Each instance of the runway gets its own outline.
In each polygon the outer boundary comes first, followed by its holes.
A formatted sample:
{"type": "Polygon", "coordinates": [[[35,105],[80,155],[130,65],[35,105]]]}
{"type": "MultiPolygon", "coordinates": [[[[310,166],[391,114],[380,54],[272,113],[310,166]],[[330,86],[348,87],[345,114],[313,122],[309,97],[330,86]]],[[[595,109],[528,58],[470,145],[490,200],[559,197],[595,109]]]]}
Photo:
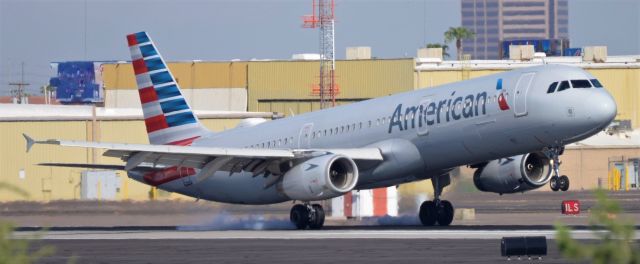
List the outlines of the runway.
{"type": "MultiPolygon", "coordinates": [[[[201,230],[150,230],[122,229],[118,228],[87,230],[77,229],[40,231],[20,231],[15,233],[14,237],[20,239],[33,237],[37,235],[42,239],[53,240],[129,240],[133,239],[144,240],[226,240],[230,239],[259,240],[282,239],[286,240],[329,239],[423,239],[454,240],[465,239],[488,240],[495,240],[507,236],[544,236],[548,239],[554,239],[555,231],[551,229],[515,229],[502,227],[491,229],[445,229],[403,228],[399,230],[393,228],[377,229],[370,228],[362,229],[354,228],[329,228],[322,230],[229,230],[223,231],[201,230]]],[[[589,230],[572,230],[572,236],[577,239],[595,239],[594,232],[589,230]]],[[[638,230],[636,236],[640,235],[638,230]]]]}
{"type": "MultiPolygon", "coordinates": [[[[547,228],[530,230],[428,229],[400,227],[401,228],[328,228],[328,230],[239,230],[217,231],[151,230],[116,229],[76,230],[38,231],[19,231],[14,234],[14,238],[29,238],[39,234],[41,239],[37,244],[55,246],[56,255],[44,259],[43,263],[64,263],[73,258],[79,263],[113,263],[117,262],[136,263],[333,263],[347,261],[351,263],[416,263],[420,262],[441,263],[494,263],[507,260],[500,256],[500,239],[504,236],[537,236],[542,235],[548,237],[548,255],[543,258],[543,263],[567,263],[558,253],[554,239],[554,231],[547,228]]],[[[594,238],[589,230],[578,230],[573,232],[574,237],[581,239],[594,238]]]]}
{"type": "MultiPolygon", "coordinates": [[[[464,208],[476,208],[476,219],[455,221],[450,227],[422,227],[415,215],[356,220],[328,220],[324,230],[293,230],[288,218],[289,204],[266,207],[237,206],[232,208],[213,206],[207,203],[94,203],[14,204],[6,205],[0,217],[18,224],[18,229],[13,236],[18,239],[40,238],[32,243],[55,246],[56,254],[46,258],[40,263],[67,263],[72,258],[78,263],[333,263],[339,262],[360,263],[496,263],[507,259],[500,256],[500,239],[505,236],[546,236],[548,245],[548,255],[541,261],[523,261],[523,263],[570,263],[559,255],[554,237],[553,223],[561,222],[573,227],[573,237],[588,243],[595,243],[594,234],[588,228],[589,216],[587,212],[595,201],[590,193],[567,193],[533,193],[529,195],[505,197],[485,194],[459,195],[451,198],[464,208]],[[577,216],[560,215],[558,203],[564,199],[580,199],[585,213],[577,216]]],[[[640,191],[615,196],[634,223],[640,223],[640,191]]]]}

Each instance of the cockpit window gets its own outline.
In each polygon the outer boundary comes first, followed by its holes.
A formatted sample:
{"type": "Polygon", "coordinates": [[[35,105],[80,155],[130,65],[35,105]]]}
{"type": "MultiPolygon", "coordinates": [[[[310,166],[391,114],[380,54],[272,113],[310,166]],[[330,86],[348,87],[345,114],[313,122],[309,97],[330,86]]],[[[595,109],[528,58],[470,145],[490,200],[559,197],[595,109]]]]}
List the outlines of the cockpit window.
{"type": "Polygon", "coordinates": [[[596,79],[592,79],[590,80],[594,87],[598,88],[602,88],[603,87],[601,83],[596,79]]]}
{"type": "Polygon", "coordinates": [[[592,87],[590,82],[589,81],[585,79],[586,80],[571,80],[571,84],[573,87],[574,88],[590,88],[592,87]]]}
{"type": "Polygon", "coordinates": [[[551,93],[555,92],[555,90],[557,86],[558,82],[553,82],[549,87],[547,93],[551,93]]]}
{"type": "Polygon", "coordinates": [[[569,82],[567,81],[562,81],[559,86],[557,92],[562,91],[570,88],[569,82]]]}

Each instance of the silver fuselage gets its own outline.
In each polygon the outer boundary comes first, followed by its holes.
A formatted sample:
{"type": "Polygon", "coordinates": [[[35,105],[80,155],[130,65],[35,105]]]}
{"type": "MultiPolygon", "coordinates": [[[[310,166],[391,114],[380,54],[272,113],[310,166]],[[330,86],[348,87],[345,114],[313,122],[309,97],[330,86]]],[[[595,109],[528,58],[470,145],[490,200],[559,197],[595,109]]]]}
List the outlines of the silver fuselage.
{"type": "MultiPolygon", "coordinates": [[[[390,186],[429,178],[440,175],[457,166],[472,164],[541,150],[546,147],[561,146],[584,139],[602,130],[612,121],[616,114],[616,105],[611,95],[604,88],[570,89],[553,93],[546,93],[550,84],[558,81],[595,78],[582,69],[558,65],[546,65],[520,69],[426,89],[421,89],[262,123],[254,126],[231,129],[203,137],[194,142],[193,146],[237,147],[287,149],[310,148],[317,149],[340,148],[380,147],[384,158],[384,162],[372,164],[359,163],[360,177],[356,189],[390,186]],[[504,96],[509,109],[503,111],[499,105],[499,93],[504,96]],[[498,79],[502,79],[502,90],[497,90],[498,79]]],[[[262,204],[283,202],[289,199],[278,190],[277,184],[265,189],[265,177],[254,177],[249,173],[217,172],[204,181],[187,186],[178,180],[163,184],[160,188],[198,198],[229,203],[262,204]]],[[[130,177],[141,180],[140,173],[130,172],[130,177]]]]}

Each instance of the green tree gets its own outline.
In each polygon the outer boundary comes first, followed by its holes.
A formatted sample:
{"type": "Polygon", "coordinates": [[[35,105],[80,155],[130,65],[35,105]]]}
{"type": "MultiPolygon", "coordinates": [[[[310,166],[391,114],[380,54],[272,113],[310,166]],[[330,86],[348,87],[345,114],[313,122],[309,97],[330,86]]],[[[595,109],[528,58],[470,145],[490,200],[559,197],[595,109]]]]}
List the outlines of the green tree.
{"type": "MultiPolygon", "coordinates": [[[[28,239],[13,239],[14,226],[11,223],[0,221],[0,264],[25,264],[34,263],[44,257],[49,256],[54,254],[55,250],[52,246],[44,246],[34,250],[30,246],[30,240],[28,239]]],[[[12,192],[24,198],[28,198],[28,193],[17,187],[7,183],[0,182],[0,191],[5,191],[12,192]]],[[[30,237],[30,239],[36,239],[39,237],[30,237]]]]}
{"type": "Polygon", "coordinates": [[[426,45],[426,48],[442,48],[442,56],[443,58],[447,58],[451,56],[450,55],[448,52],[449,46],[445,44],[437,43],[430,43],[426,45]]]}
{"type": "Polygon", "coordinates": [[[640,254],[634,240],[635,228],[632,220],[625,218],[621,215],[622,210],[619,204],[615,201],[608,198],[604,190],[596,190],[597,203],[591,210],[589,220],[590,227],[593,235],[597,238],[597,243],[591,243],[587,244],[581,243],[571,237],[570,228],[560,223],[556,223],[556,239],[559,250],[563,256],[569,259],[578,261],[585,260],[598,264],[613,263],[625,264],[629,263],[640,263],[640,254]]]}
{"type": "Polygon", "coordinates": [[[462,58],[462,41],[465,39],[469,39],[474,37],[475,36],[475,32],[466,28],[462,27],[450,27],[444,34],[446,44],[447,43],[449,43],[455,40],[458,61],[462,58]]]}

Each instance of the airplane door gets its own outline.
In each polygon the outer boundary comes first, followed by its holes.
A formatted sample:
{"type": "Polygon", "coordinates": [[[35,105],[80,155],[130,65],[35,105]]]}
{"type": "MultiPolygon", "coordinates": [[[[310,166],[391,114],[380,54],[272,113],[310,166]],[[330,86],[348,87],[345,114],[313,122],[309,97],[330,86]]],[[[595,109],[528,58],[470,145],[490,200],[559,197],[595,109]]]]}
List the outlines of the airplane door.
{"type": "Polygon", "coordinates": [[[298,141],[298,148],[309,148],[310,146],[311,135],[313,127],[313,123],[308,123],[304,125],[300,131],[298,141]]]}
{"type": "Polygon", "coordinates": [[[521,117],[527,115],[528,111],[527,110],[527,96],[529,89],[533,82],[534,76],[535,78],[535,73],[526,73],[521,75],[517,82],[515,91],[514,92],[514,112],[516,117],[521,117]]]}

